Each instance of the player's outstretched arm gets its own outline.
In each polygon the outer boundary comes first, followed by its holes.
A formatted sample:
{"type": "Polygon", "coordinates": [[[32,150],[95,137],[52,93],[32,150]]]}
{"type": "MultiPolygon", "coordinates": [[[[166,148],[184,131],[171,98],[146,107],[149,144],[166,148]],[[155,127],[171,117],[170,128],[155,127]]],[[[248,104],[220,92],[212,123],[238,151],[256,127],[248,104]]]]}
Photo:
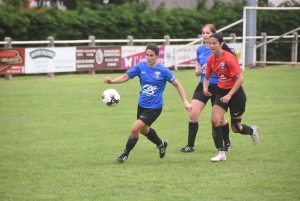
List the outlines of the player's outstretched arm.
{"type": "Polygon", "coordinates": [[[118,84],[123,83],[129,80],[131,78],[126,74],[123,75],[118,77],[114,79],[111,79],[109,76],[104,78],[104,83],[111,84],[118,84]]]}

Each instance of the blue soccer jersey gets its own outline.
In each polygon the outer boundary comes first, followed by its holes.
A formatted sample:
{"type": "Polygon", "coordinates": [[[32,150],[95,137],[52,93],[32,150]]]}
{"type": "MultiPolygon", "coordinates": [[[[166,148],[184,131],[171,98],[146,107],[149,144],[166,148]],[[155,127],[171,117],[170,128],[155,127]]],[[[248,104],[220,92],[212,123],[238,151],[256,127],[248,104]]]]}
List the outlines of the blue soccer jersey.
{"type": "MultiPolygon", "coordinates": [[[[206,73],[206,69],[202,67],[206,64],[208,59],[211,55],[212,54],[210,49],[205,47],[207,46],[205,45],[201,45],[203,46],[199,46],[197,50],[197,61],[198,61],[200,65],[202,70],[201,71],[200,81],[202,84],[206,73]]],[[[210,80],[209,85],[217,85],[218,82],[218,78],[216,74],[212,74],[210,80]]]]}
{"type": "Polygon", "coordinates": [[[172,72],[167,68],[163,66],[159,63],[154,67],[149,67],[147,62],[143,61],[134,66],[134,67],[126,72],[128,76],[132,79],[136,76],[139,77],[141,89],[139,98],[138,103],[141,107],[146,108],[158,109],[163,107],[164,104],[162,96],[166,86],[167,81],[171,83],[176,79],[172,72]]]}

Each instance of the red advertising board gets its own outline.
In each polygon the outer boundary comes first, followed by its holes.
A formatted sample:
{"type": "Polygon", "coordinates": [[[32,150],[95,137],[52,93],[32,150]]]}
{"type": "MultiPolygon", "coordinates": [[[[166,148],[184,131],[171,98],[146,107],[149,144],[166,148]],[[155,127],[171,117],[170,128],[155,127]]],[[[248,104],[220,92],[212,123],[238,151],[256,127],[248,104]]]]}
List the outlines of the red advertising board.
{"type": "Polygon", "coordinates": [[[77,47],[76,52],[76,71],[81,71],[100,70],[121,70],[121,47],[77,47]]]}
{"type": "Polygon", "coordinates": [[[0,74],[24,74],[25,72],[25,48],[0,48],[0,74]]]}

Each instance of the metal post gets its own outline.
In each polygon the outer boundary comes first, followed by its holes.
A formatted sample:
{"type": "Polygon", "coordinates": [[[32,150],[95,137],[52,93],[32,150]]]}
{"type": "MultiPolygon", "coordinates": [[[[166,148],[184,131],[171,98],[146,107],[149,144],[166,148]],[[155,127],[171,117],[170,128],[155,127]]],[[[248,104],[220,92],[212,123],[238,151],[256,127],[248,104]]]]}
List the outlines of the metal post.
{"type": "MultiPolygon", "coordinates": [[[[266,65],[265,61],[266,62],[267,46],[267,44],[264,44],[264,45],[260,47],[260,61],[263,63],[260,63],[260,67],[265,67],[266,65]]],[[[261,43],[266,43],[267,39],[267,35],[264,31],[262,34],[261,32],[262,40],[261,38],[261,43]]]]}
{"type": "MultiPolygon", "coordinates": [[[[4,41],[5,40],[7,43],[3,46],[6,48],[12,48],[12,42],[11,44],[12,39],[9,37],[5,37],[4,41]]],[[[11,80],[12,78],[12,74],[5,74],[5,80],[11,80]]]]}
{"type": "Polygon", "coordinates": [[[230,36],[231,38],[230,43],[236,43],[236,34],[235,33],[231,33],[230,36]]]}
{"type": "MultiPolygon", "coordinates": [[[[245,59],[245,65],[250,67],[254,67],[255,66],[256,58],[256,50],[255,46],[256,42],[256,39],[246,39],[246,50],[245,54],[248,56],[245,59]]],[[[256,10],[251,10],[251,9],[246,13],[247,17],[247,21],[243,22],[246,23],[246,35],[247,37],[252,36],[256,36],[256,10]]],[[[257,5],[256,0],[247,0],[247,6],[257,7],[257,5]]]]}
{"type": "MultiPolygon", "coordinates": [[[[91,40],[91,42],[89,42],[89,47],[95,47],[96,46],[95,43],[96,45],[95,40],[95,36],[89,36],[89,40],[91,40]]],[[[92,75],[96,74],[95,70],[89,70],[89,74],[94,74],[92,75]]]]}
{"type": "MultiPolygon", "coordinates": [[[[48,36],[47,40],[49,40],[49,44],[48,42],[47,47],[54,47],[54,37],[52,36],[48,36]]],[[[47,73],[47,77],[49,78],[53,78],[54,77],[54,73],[53,72],[51,73],[47,73]]]]}
{"type": "Polygon", "coordinates": [[[5,37],[4,41],[7,42],[4,46],[6,48],[12,48],[12,44],[11,41],[12,41],[11,37],[5,37]]]}
{"type": "Polygon", "coordinates": [[[129,38],[129,42],[126,44],[129,46],[133,46],[134,42],[133,44],[133,36],[132,35],[128,35],[127,38],[128,40],[129,38]]]}
{"type": "Polygon", "coordinates": [[[298,51],[297,53],[298,49],[298,34],[297,32],[293,32],[294,39],[293,37],[292,40],[292,47],[291,58],[291,62],[296,62],[293,64],[291,64],[291,66],[295,66],[295,64],[297,61],[297,57],[298,51]]]}
{"type": "Polygon", "coordinates": [[[164,45],[170,45],[170,36],[169,35],[165,35],[164,38],[166,41],[165,40],[164,45]]]}
{"type": "Polygon", "coordinates": [[[89,46],[93,47],[96,46],[95,43],[96,45],[95,40],[95,36],[89,36],[89,40],[92,42],[89,42],[89,46]]]}

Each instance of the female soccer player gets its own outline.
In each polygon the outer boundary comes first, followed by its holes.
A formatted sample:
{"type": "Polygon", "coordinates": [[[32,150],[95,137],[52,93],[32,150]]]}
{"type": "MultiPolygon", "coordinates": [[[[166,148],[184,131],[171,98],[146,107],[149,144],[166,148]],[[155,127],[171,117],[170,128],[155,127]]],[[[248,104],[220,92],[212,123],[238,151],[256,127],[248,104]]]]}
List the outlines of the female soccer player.
{"type": "Polygon", "coordinates": [[[125,149],[121,155],[116,160],[116,162],[121,163],[125,162],[128,158],[130,152],[136,144],[139,138],[139,133],[146,135],[147,139],[156,144],[159,151],[160,158],[165,157],[166,149],[168,144],[167,141],[161,140],[154,129],[150,127],[154,121],[158,118],[161,113],[164,104],[162,96],[166,86],[166,82],[170,82],[176,88],[183,101],[184,107],[189,111],[193,110],[191,104],[187,101],[184,89],[180,83],[169,69],[163,66],[158,62],[159,48],[154,44],[148,44],[145,51],[147,61],[143,61],[134,66],[133,68],[128,70],[125,74],[114,79],[107,77],[103,80],[106,84],[116,84],[123,83],[137,76],[139,77],[141,89],[138,102],[137,119],[132,126],[130,135],[127,141],[125,149]]]}
{"type": "Polygon", "coordinates": [[[210,48],[213,54],[210,56],[207,62],[206,74],[203,85],[203,92],[206,96],[210,96],[211,94],[208,87],[209,85],[210,76],[214,73],[218,75],[218,87],[217,96],[214,103],[211,117],[212,127],[216,137],[215,144],[218,150],[218,155],[210,159],[213,161],[227,161],[222,142],[223,135],[221,127],[221,122],[225,113],[230,107],[231,123],[231,128],[233,132],[251,136],[253,144],[257,144],[259,140],[258,129],[256,126],[249,126],[241,123],[241,122],[246,105],[246,96],[242,86],[244,79],[241,72],[242,72],[234,52],[224,43],[222,35],[218,33],[215,33],[210,36],[209,42],[210,48]]]}
{"type": "MultiPolygon", "coordinates": [[[[205,44],[198,47],[197,52],[197,60],[195,68],[195,75],[200,76],[200,81],[194,92],[193,98],[191,103],[193,108],[189,115],[188,132],[188,141],[187,145],[179,150],[179,152],[184,152],[186,153],[195,151],[194,145],[199,126],[198,119],[207,102],[211,99],[212,106],[215,100],[217,92],[217,88],[218,78],[216,74],[212,74],[210,80],[208,89],[212,95],[211,97],[205,96],[203,93],[203,80],[205,76],[206,72],[206,66],[207,60],[211,54],[211,50],[209,48],[209,37],[214,33],[216,33],[216,27],[212,24],[207,24],[202,27],[202,34],[203,40],[205,44]]],[[[229,127],[228,122],[223,115],[223,117],[220,123],[223,134],[224,145],[225,147],[225,151],[231,151],[231,145],[229,137],[229,127]]]]}

